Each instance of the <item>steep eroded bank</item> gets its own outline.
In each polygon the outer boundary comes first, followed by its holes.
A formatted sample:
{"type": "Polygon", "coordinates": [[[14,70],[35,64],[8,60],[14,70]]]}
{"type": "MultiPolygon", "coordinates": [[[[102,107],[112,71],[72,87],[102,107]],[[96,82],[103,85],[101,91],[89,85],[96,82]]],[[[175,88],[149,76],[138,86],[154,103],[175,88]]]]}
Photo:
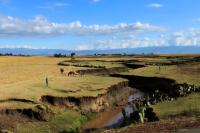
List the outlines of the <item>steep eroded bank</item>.
{"type": "Polygon", "coordinates": [[[116,105],[120,105],[120,103],[127,101],[127,98],[133,90],[134,89],[129,88],[128,85],[129,84],[128,81],[122,81],[117,84],[113,85],[108,88],[106,93],[100,94],[99,94],[95,97],[96,96],[91,96],[75,97],[69,96],[65,97],[61,97],[46,95],[41,97],[41,101],[47,103],[52,104],[50,105],[55,105],[63,107],[70,109],[80,110],[84,112],[86,111],[99,112],[104,110],[110,106],[116,105]]]}

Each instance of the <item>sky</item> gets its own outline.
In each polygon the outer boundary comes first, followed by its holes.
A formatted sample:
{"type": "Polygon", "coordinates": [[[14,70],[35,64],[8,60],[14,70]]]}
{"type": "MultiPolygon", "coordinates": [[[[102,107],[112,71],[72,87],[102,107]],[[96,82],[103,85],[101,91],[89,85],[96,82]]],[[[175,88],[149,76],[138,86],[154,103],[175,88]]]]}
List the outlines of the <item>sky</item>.
{"type": "Polygon", "coordinates": [[[107,49],[135,48],[142,47],[146,47],[185,46],[191,46],[200,47],[200,0],[0,0],[0,48],[11,48],[58,49],[76,50],[107,49]]]}

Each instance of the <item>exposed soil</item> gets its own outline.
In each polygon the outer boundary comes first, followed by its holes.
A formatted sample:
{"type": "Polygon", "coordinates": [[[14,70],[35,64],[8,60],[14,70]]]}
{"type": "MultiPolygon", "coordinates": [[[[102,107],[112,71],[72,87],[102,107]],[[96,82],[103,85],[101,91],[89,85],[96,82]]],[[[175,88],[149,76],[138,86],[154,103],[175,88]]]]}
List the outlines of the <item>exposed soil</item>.
{"type": "Polygon", "coordinates": [[[155,104],[155,102],[159,102],[165,100],[176,99],[179,97],[187,96],[193,92],[200,92],[200,88],[193,85],[190,85],[186,83],[180,84],[178,84],[175,80],[167,78],[155,77],[147,77],[131,75],[113,74],[110,76],[124,78],[129,80],[129,86],[135,88],[136,88],[144,93],[149,96],[152,104],[155,104]],[[150,98],[154,97],[153,98],[153,99],[150,98]]]}
{"type": "Polygon", "coordinates": [[[46,121],[48,118],[48,113],[46,107],[41,106],[35,102],[30,100],[24,99],[18,99],[13,98],[5,100],[0,100],[0,103],[4,105],[2,106],[5,108],[0,108],[0,115],[3,116],[12,116],[12,117],[16,115],[18,116],[22,116],[27,118],[29,119],[33,119],[41,121],[46,121]],[[25,104],[27,103],[32,105],[32,107],[22,108],[6,108],[4,107],[5,105],[11,103],[9,102],[13,102],[17,104],[25,104]]]}
{"type": "Polygon", "coordinates": [[[124,81],[114,85],[110,86],[105,94],[100,94],[97,96],[96,97],[90,96],[84,97],[86,96],[80,97],[70,97],[72,96],[66,97],[61,97],[46,95],[41,97],[41,101],[47,103],[54,105],[55,105],[70,109],[76,109],[84,111],[90,111],[99,112],[106,109],[108,107],[127,100],[127,98],[130,94],[132,90],[132,88],[129,88],[128,90],[128,81],[124,81]]]}
{"type": "MultiPolygon", "coordinates": [[[[21,109],[1,109],[0,112],[0,129],[6,130],[5,131],[5,133],[7,133],[8,129],[10,131],[16,132],[17,125],[20,123],[21,124],[29,122],[42,121],[47,121],[52,113],[50,112],[45,108],[39,105],[37,105],[33,108],[21,109]]],[[[0,130],[1,133],[2,130],[0,130]]]]}
{"type": "Polygon", "coordinates": [[[15,114],[14,116],[8,115],[4,115],[0,114],[0,129],[4,129],[5,131],[5,129],[10,131],[14,131],[14,132],[16,131],[16,127],[18,123],[22,123],[21,124],[34,121],[35,120],[32,120],[23,116],[19,114],[15,114]]]}
{"type": "Polygon", "coordinates": [[[147,77],[131,75],[112,74],[111,76],[115,77],[119,77],[124,78],[129,80],[129,86],[135,88],[139,89],[139,90],[144,92],[147,93],[155,91],[155,89],[157,89],[167,93],[169,93],[170,90],[172,90],[174,84],[175,86],[176,82],[176,81],[172,79],[163,78],[153,77],[147,77]]]}
{"type": "Polygon", "coordinates": [[[0,111],[0,115],[3,116],[14,116],[16,115],[25,117],[32,120],[46,121],[47,120],[49,116],[48,112],[45,109],[38,107],[34,108],[20,109],[1,109],[0,111]]]}
{"type": "Polygon", "coordinates": [[[51,115],[51,111],[50,113],[47,108],[32,101],[24,99],[17,99],[13,98],[13,99],[0,100],[0,104],[2,104],[0,110],[0,129],[6,129],[5,132],[7,132],[7,129],[11,131],[15,131],[18,123],[23,123],[35,121],[46,121],[48,120],[50,115],[51,115]],[[5,106],[11,104],[9,103],[14,103],[17,105],[24,105],[24,107],[14,108],[16,107],[10,106],[7,107],[5,106]],[[30,107],[28,106],[27,105],[27,104],[31,106],[30,107]]]}
{"type": "Polygon", "coordinates": [[[36,102],[29,100],[25,99],[21,99],[11,98],[12,99],[0,100],[0,103],[7,102],[11,102],[13,101],[26,103],[38,104],[36,102]]]}
{"type": "Polygon", "coordinates": [[[200,121],[193,118],[190,118],[182,116],[183,117],[176,117],[169,120],[165,120],[158,122],[151,123],[147,123],[142,125],[136,125],[135,127],[131,127],[124,129],[112,130],[101,132],[104,133],[137,133],[169,133],[176,132],[180,129],[189,129],[196,128],[200,127],[200,121]]]}

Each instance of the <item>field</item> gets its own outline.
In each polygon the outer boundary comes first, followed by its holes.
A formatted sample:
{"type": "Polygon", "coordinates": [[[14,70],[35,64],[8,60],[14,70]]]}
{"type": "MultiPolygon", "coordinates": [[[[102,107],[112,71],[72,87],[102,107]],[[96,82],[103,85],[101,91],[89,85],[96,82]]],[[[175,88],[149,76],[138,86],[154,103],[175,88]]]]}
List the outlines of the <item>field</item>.
{"type": "MultiPolygon", "coordinates": [[[[200,86],[200,63],[189,63],[191,64],[179,65],[165,66],[161,66],[160,72],[158,66],[148,66],[144,68],[140,68],[135,70],[133,70],[126,74],[131,74],[143,76],[148,77],[162,77],[174,79],[179,83],[181,84],[183,83],[187,83],[191,85],[200,86]]],[[[185,112],[188,113],[197,112],[195,111],[200,112],[199,99],[200,101],[200,94],[191,94],[189,97],[183,98],[178,99],[177,101],[169,102],[168,101],[159,103],[156,105],[154,107],[159,115],[160,117],[164,117],[165,118],[169,116],[181,114],[185,112]]]]}
{"type": "Polygon", "coordinates": [[[185,115],[195,115],[193,116],[197,115],[197,117],[200,117],[199,112],[200,114],[200,108],[199,103],[200,95],[198,94],[193,94],[187,97],[181,98],[178,99],[178,100],[171,102],[167,101],[160,103],[159,103],[156,105],[154,105],[154,108],[156,112],[157,112],[160,117],[161,118],[165,118],[165,119],[171,116],[172,117],[178,115],[184,114],[185,112],[185,115]],[[196,113],[198,114],[195,114],[196,113]]]}
{"type": "MultiPolygon", "coordinates": [[[[167,78],[175,80],[177,83],[181,84],[185,83],[196,86],[200,86],[200,63],[195,61],[193,62],[187,61],[193,57],[192,55],[172,55],[174,56],[166,55],[161,55],[161,57],[159,58],[144,58],[143,61],[141,57],[136,60],[142,61],[138,63],[148,64],[151,63],[151,64],[141,68],[129,70],[129,72],[124,72],[120,74],[125,75],[134,75],[148,77],[154,77],[167,78]],[[177,64],[174,64],[168,65],[172,61],[177,61],[177,64]],[[186,61],[185,63],[180,63],[179,65],[179,61],[187,60],[186,61]],[[166,63],[166,65],[162,65],[166,63]],[[154,64],[159,63],[156,65],[154,64]]],[[[194,93],[187,97],[181,98],[175,101],[165,101],[157,104],[153,106],[158,114],[161,118],[168,118],[169,116],[178,115],[184,113],[188,113],[192,114],[192,112],[197,113],[195,112],[200,112],[199,103],[200,98],[200,94],[198,93],[199,94],[194,93]]]]}
{"type": "Polygon", "coordinates": [[[81,60],[83,61],[79,61],[69,62],[71,61],[67,62],[64,62],[63,65],[68,66],[76,66],[81,67],[96,68],[108,68],[119,67],[123,67],[123,64],[109,61],[103,60],[95,60],[97,61],[93,60],[88,60],[90,61],[84,60],[85,61],[81,60]]]}
{"type": "Polygon", "coordinates": [[[82,89],[75,94],[77,97],[86,95],[87,96],[94,95],[94,96],[105,91],[104,89],[115,83],[116,83],[122,80],[117,78],[103,77],[88,75],[84,77],[76,76],[67,77],[67,73],[70,71],[73,71],[85,68],[58,66],[56,65],[58,62],[64,60],[59,58],[43,57],[14,57],[9,58],[5,57],[0,57],[0,71],[1,75],[0,76],[2,80],[0,82],[1,86],[0,87],[0,94],[2,94],[0,100],[10,99],[14,97],[20,99],[26,99],[38,102],[40,97],[45,94],[56,95],[60,96],[67,95],[71,95],[78,90],[82,89]],[[60,74],[60,68],[65,68],[65,75],[60,74]],[[49,80],[49,87],[46,86],[45,81],[46,76],[49,80]],[[63,91],[70,92],[68,93],[60,93],[63,91]],[[97,93],[92,90],[100,90],[97,93]],[[6,92],[4,89],[2,88],[6,88],[6,92]],[[96,80],[91,80],[94,79],[96,80]]]}
{"type": "Polygon", "coordinates": [[[179,65],[161,66],[159,71],[159,66],[148,66],[146,67],[133,70],[131,70],[128,72],[123,73],[123,74],[136,75],[148,77],[162,77],[174,79],[179,83],[186,83],[193,84],[197,86],[199,86],[200,84],[199,80],[200,78],[200,74],[199,76],[200,70],[200,63],[188,63],[190,64],[179,65]]]}
{"type": "MultiPolygon", "coordinates": [[[[68,67],[63,66],[59,66],[56,64],[64,60],[63,58],[41,57],[0,57],[0,79],[1,77],[0,84],[1,84],[0,89],[0,109],[4,110],[5,109],[26,109],[32,108],[34,109],[36,105],[46,106],[41,100],[41,96],[45,95],[49,95],[59,97],[66,97],[71,96],[76,97],[93,96],[97,96],[98,94],[102,94],[106,93],[108,87],[112,85],[125,80],[119,78],[103,77],[98,76],[86,75],[84,77],[78,76],[67,76],[68,71],[72,71],[85,69],[87,68],[82,68],[67,66],[68,67]],[[49,86],[47,88],[45,81],[46,77],[48,77],[49,86]],[[60,68],[64,68],[65,74],[60,74],[60,68]],[[24,103],[23,100],[29,101],[24,103]]],[[[60,112],[59,115],[64,115],[67,120],[71,116],[73,120],[74,118],[79,119],[81,115],[79,112],[73,111],[67,111],[67,113],[63,112],[58,109],[52,109],[55,113],[60,112]]],[[[69,127],[73,125],[69,120],[69,127]]],[[[66,129],[71,129],[64,127],[59,130],[66,129]]],[[[58,117],[56,115],[55,119],[58,117]]],[[[67,122],[66,120],[66,126],[67,122]]]]}
{"type": "MultiPolygon", "coordinates": [[[[127,55],[125,56],[101,56],[79,57],[72,61],[68,58],[40,57],[8,57],[4,56],[0,57],[0,129],[7,129],[11,131],[23,133],[29,132],[31,133],[42,132],[78,132],[86,121],[94,117],[99,111],[95,111],[91,109],[97,110],[106,108],[110,102],[110,98],[116,100],[116,95],[125,95],[123,88],[129,87],[126,83],[129,79],[111,76],[113,73],[116,74],[128,76],[154,77],[171,79],[180,84],[185,83],[199,87],[200,85],[200,68],[199,55],[127,55]],[[77,69],[84,72],[84,75],[76,74],[77,69]],[[75,75],[69,76],[67,74],[71,71],[75,72],[75,75]],[[60,68],[64,68],[64,73],[61,75],[60,68]],[[46,77],[48,80],[48,87],[46,84],[46,77]],[[95,69],[89,73],[87,73],[88,70],[92,70],[95,69]]],[[[200,93],[193,93],[188,96],[179,98],[173,101],[166,101],[160,102],[153,106],[156,112],[161,119],[168,119],[169,117],[179,115],[183,113],[193,112],[199,117],[200,108],[197,104],[200,99],[200,93]]],[[[128,85],[131,86],[132,82],[128,85]]]]}

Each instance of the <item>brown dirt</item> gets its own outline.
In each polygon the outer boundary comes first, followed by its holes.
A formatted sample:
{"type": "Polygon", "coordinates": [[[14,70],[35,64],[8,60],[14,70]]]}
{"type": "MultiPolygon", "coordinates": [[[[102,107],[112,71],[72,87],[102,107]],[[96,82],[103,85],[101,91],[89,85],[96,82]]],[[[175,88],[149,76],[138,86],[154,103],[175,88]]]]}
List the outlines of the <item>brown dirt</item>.
{"type": "Polygon", "coordinates": [[[173,118],[169,120],[164,120],[159,122],[151,123],[147,123],[143,125],[136,125],[135,127],[131,127],[124,129],[111,130],[102,132],[103,133],[136,133],[169,133],[176,132],[180,129],[191,129],[200,127],[200,120],[194,119],[196,118],[191,118],[185,117],[181,116],[183,117],[179,117],[173,118]]]}
{"type": "Polygon", "coordinates": [[[75,97],[71,96],[65,97],[60,97],[48,95],[45,95],[41,97],[41,101],[45,103],[48,103],[52,105],[55,105],[63,107],[70,109],[80,109],[83,111],[89,111],[100,112],[104,110],[106,110],[107,107],[112,106],[119,102],[118,98],[120,101],[124,101],[127,102],[127,98],[133,90],[132,88],[128,87],[128,81],[123,81],[116,84],[115,84],[111,86],[107,89],[108,91],[101,94],[99,94],[96,96],[89,96],[75,97]],[[118,93],[122,95],[117,95],[118,93]]]}
{"type": "Polygon", "coordinates": [[[18,124],[19,123],[24,124],[22,123],[31,122],[35,120],[27,119],[29,118],[23,116],[19,114],[11,115],[4,115],[0,114],[0,129],[7,129],[11,131],[15,131],[18,124]]]}

